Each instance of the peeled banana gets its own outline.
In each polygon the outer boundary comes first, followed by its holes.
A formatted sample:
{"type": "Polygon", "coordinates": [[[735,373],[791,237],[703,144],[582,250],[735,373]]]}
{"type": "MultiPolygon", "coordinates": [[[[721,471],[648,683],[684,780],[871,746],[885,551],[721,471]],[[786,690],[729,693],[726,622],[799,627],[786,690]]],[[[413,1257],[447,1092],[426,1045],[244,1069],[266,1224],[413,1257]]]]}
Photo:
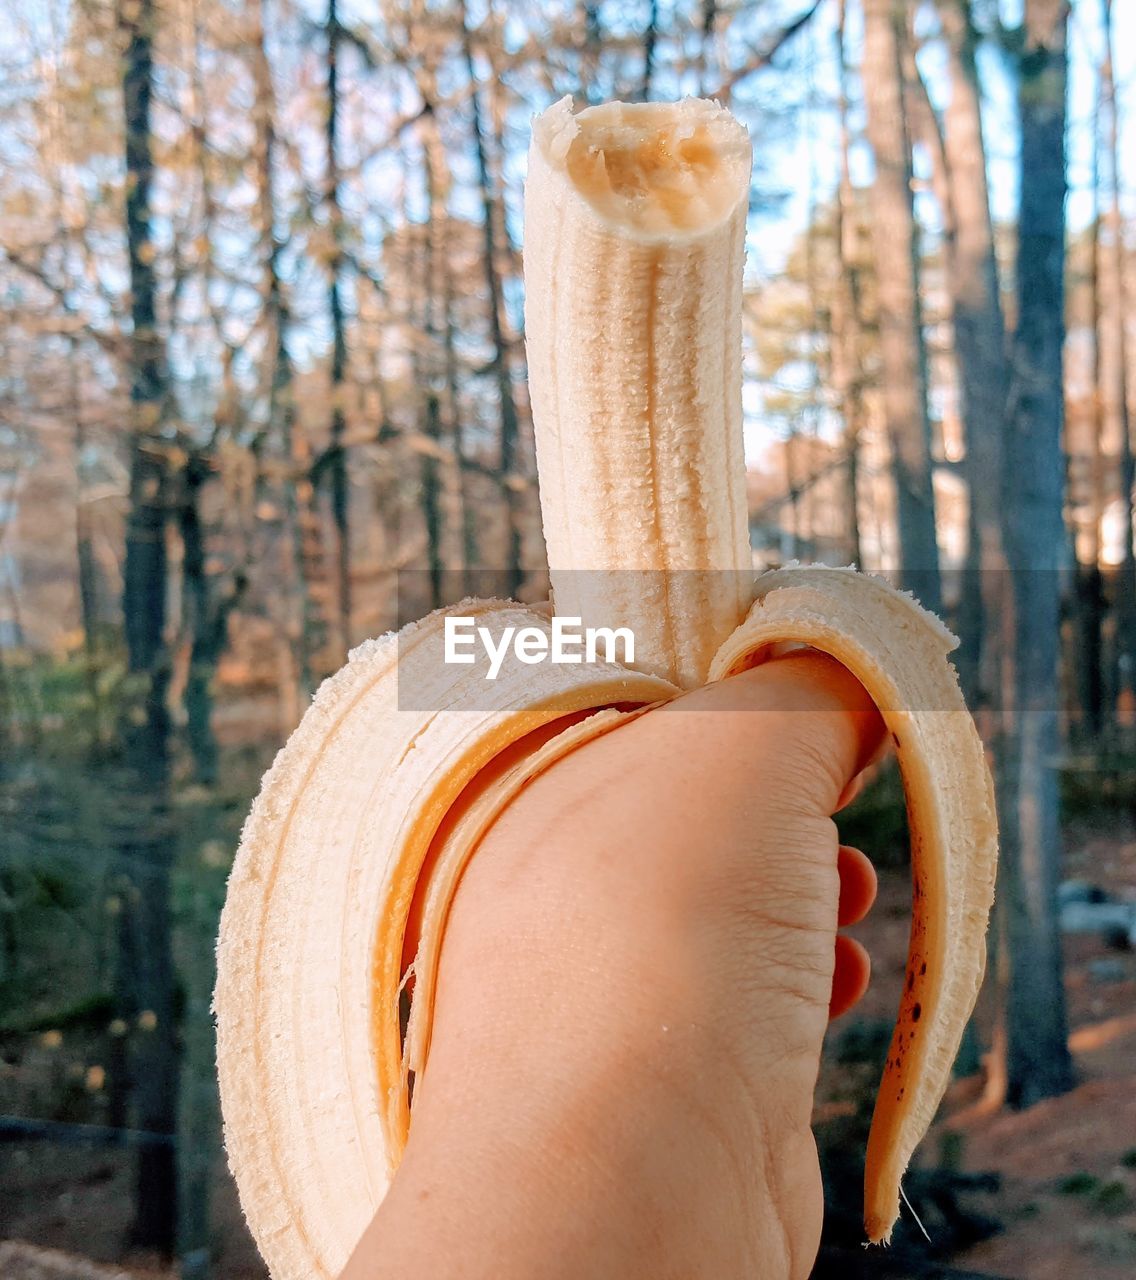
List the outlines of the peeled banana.
{"type": "Polygon", "coordinates": [[[434,985],[450,905],[463,867],[507,802],[556,759],[690,688],[755,665],[788,640],[826,651],[849,668],[873,696],[892,735],[907,796],[912,845],[913,911],[906,983],[868,1142],[864,1220],[870,1241],[887,1240],[899,1212],[900,1179],[937,1106],[983,974],[997,847],[992,787],[982,748],[947,658],[956,641],[936,618],[882,582],[850,570],[793,567],[752,580],[746,511],[740,401],[741,279],[751,151],[743,128],[715,103],[608,104],[574,114],[566,99],[535,120],[526,191],[526,333],[543,518],[557,615],[634,633],[635,664],[502,662],[494,680],[484,651],[459,664],[446,661],[446,618],[473,618],[490,638],[551,631],[549,614],[503,601],[469,600],[356,650],[345,668],[327,682],[266,776],[244,829],[221,923],[215,1003],[226,1148],[249,1224],[276,1280],[337,1276],[397,1171],[411,1121],[410,1078],[428,1069],[434,985]],[[411,975],[414,995],[405,1027],[399,1005],[411,975]]]}

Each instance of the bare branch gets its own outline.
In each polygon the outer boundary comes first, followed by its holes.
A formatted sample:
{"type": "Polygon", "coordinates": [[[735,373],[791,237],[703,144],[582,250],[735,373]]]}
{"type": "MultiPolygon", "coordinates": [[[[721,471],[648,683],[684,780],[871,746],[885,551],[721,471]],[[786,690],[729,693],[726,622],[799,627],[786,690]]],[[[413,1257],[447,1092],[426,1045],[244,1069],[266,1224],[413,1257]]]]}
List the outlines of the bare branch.
{"type": "Polygon", "coordinates": [[[819,9],[823,0],[815,0],[809,8],[785,27],[770,37],[760,49],[755,49],[750,60],[741,67],[736,69],[722,81],[711,97],[728,98],[740,83],[753,74],[770,66],[773,59],[783,46],[804,27],[819,9]]]}
{"type": "MultiPolygon", "coordinates": [[[[0,252],[9,264],[47,290],[58,302],[68,316],[81,319],[80,314],[69,296],[68,289],[52,280],[41,264],[28,260],[8,246],[2,246],[0,252]]],[[[118,361],[125,357],[125,339],[121,333],[108,333],[95,327],[86,321],[82,321],[82,330],[105,351],[118,361]]]]}

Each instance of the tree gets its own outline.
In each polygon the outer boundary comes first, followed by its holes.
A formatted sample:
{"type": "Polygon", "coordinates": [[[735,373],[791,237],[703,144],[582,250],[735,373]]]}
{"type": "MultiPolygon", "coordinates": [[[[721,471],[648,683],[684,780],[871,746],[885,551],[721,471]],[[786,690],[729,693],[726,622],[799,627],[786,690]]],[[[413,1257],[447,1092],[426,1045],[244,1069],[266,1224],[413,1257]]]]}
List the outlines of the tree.
{"type": "Polygon", "coordinates": [[[266,330],[265,364],[268,389],[267,444],[282,460],[285,478],[279,487],[284,511],[284,576],[293,583],[293,591],[285,606],[292,671],[302,699],[312,693],[312,653],[321,646],[323,628],[308,587],[314,573],[318,575],[323,560],[319,518],[311,477],[311,452],[305,432],[298,427],[295,397],[295,375],[288,344],[291,315],[281,269],[281,243],[277,233],[276,171],[279,148],[276,123],[277,105],[267,47],[264,0],[251,0],[249,13],[252,26],[250,48],[254,98],[254,173],[257,219],[263,270],[263,311],[266,330]]]}
{"type": "Polygon", "coordinates": [[[1092,217],[1089,229],[1088,302],[1092,353],[1089,421],[1088,425],[1089,489],[1088,548],[1078,580],[1078,600],[1080,611],[1080,700],[1085,730],[1090,739],[1098,739],[1104,724],[1104,670],[1103,639],[1106,602],[1101,568],[1105,478],[1102,439],[1104,427],[1102,393],[1102,341],[1100,174],[1102,90],[1098,86],[1092,120],[1092,217]]]}
{"type": "Polygon", "coordinates": [[[1119,109],[1113,59],[1113,0],[1103,0],[1103,26],[1104,54],[1101,66],[1100,96],[1108,105],[1108,202],[1110,238],[1108,261],[1112,307],[1111,313],[1115,351],[1112,363],[1113,383],[1111,389],[1119,441],[1124,540],[1117,595],[1118,690],[1122,700],[1121,723],[1132,723],[1134,709],[1131,703],[1136,696],[1136,550],[1133,527],[1133,508],[1136,471],[1130,420],[1126,329],[1129,312],[1124,243],[1124,226],[1120,203],[1121,165],[1119,134],[1119,109]]]}
{"type": "Polygon", "coordinates": [[[1058,778],[1055,765],[1060,746],[1059,718],[1060,576],[1066,545],[1063,517],[1064,338],[1066,51],[1067,7],[1062,0],[1026,0],[1017,103],[1021,128],[1016,323],[1011,349],[1011,388],[1002,470],[1003,530],[1012,601],[1012,690],[1001,770],[1002,895],[1009,977],[1006,993],[1007,1097],[1011,1105],[1026,1106],[1072,1087],[1056,898],[1060,866],[1058,778]]]}
{"type": "MultiPolygon", "coordinates": [[[[67,376],[69,413],[72,418],[76,481],[75,526],[76,559],[79,611],[87,669],[87,678],[94,708],[98,707],[98,579],[94,556],[89,506],[84,493],[84,472],[87,437],[82,385],[83,369],[82,345],[72,333],[68,339],[67,376]]],[[[68,226],[67,211],[68,197],[75,198],[66,188],[72,158],[66,143],[66,123],[58,72],[53,60],[47,60],[45,66],[50,79],[46,107],[42,114],[42,147],[47,165],[54,171],[55,185],[52,191],[52,220],[65,244],[64,262],[69,262],[77,248],[68,226]]],[[[74,286],[68,272],[65,276],[67,290],[74,286]]]]}
{"type": "Polygon", "coordinates": [[[171,845],[167,825],[169,722],[166,700],[170,669],[164,639],[167,588],[166,513],[170,484],[169,445],[162,432],[168,397],[166,359],[157,325],[155,249],[152,231],[154,49],[157,9],[154,0],[131,0],[120,5],[119,18],[125,37],[122,71],[126,176],[125,230],[129,262],[131,329],[128,357],[131,405],[129,514],[127,519],[123,611],[131,682],[121,726],[125,763],[138,804],[122,846],[122,888],[118,921],[119,950],[116,995],[118,1015],[131,1030],[130,1058],[127,1065],[133,1126],[162,1139],[139,1149],[134,1234],[135,1243],[171,1254],[176,1238],[177,1183],[174,1142],[178,1093],[178,1057],[169,891],[171,845]]]}
{"type": "Polygon", "coordinates": [[[939,612],[941,604],[927,393],[927,364],[922,335],[922,315],[919,282],[919,255],[914,214],[910,145],[904,101],[901,42],[904,38],[903,6],[894,0],[864,0],[864,50],[862,74],[870,141],[877,169],[871,189],[873,238],[877,281],[884,412],[891,450],[896,497],[902,585],[914,592],[928,608],[939,612]]]}
{"type": "Polygon", "coordinates": [[[336,532],[337,590],[340,652],[344,658],[351,645],[351,561],[346,433],[347,356],[346,329],[342,292],[342,277],[345,263],[344,244],[344,222],[340,200],[340,56],[344,33],[338,14],[338,0],[329,0],[326,27],[327,53],[327,110],[325,134],[325,200],[331,241],[328,264],[328,302],[332,329],[331,402],[332,407],[329,443],[323,461],[329,470],[333,518],[336,532]]]}
{"type": "Polygon", "coordinates": [[[522,531],[519,495],[514,474],[518,462],[519,422],[512,381],[509,345],[506,340],[497,234],[494,224],[494,194],[483,125],[479,83],[474,62],[472,38],[464,1],[461,7],[461,32],[465,66],[471,88],[472,128],[482,209],[484,243],[483,260],[491,336],[493,345],[493,368],[499,401],[500,429],[499,469],[503,495],[509,514],[509,548],[506,568],[507,592],[515,595],[523,582],[522,531]]]}
{"type": "MultiPolygon", "coordinates": [[[[240,396],[236,386],[235,367],[241,343],[228,337],[227,322],[234,318],[214,302],[222,276],[216,250],[220,205],[212,171],[205,72],[204,26],[198,6],[193,7],[193,39],[190,46],[192,98],[189,134],[199,179],[202,221],[198,238],[211,335],[221,352],[220,387],[206,444],[188,439],[178,451],[178,464],[171,475],[167,512],[181,539],[180,583],[181,625],[178,644],[188,655],[182,701],[186,718],[186,738],[193,758],[198,782],[211,786],[217,781],[218,749],[212,723],[214,683],[217,667],[227,642],[228,617],[244,590],[247,568],[244,564],[234,573],[234,587],[225,599],[218,599],[218,573],[211,572],[207,555],[207,528],[202,512],[202,497],[217,468],[214,452],[223,438],[236,435],[240,396]]],[[[179,291],[176,284],[169,326],[171,340],[176,337],[179,291]]],[[[246,559],[252,558],[247,531],[242,530],[236,540],[246,559]]]]}
{"type": "MultiPolygon", "coordinates": [[[[906,69],[916,118],[933,163],[933,184],[943,226],[942,258],[946,279],[954,371],[959,394],[967,491],[967,544],[957,626],[961,641],[955,660],[960,682],[972,708],[983,710],[981,725],[995,749],[1001,699],[1002,649],[1007,601],[1005,563],[1002,545],[1000,478],[1006,390],[1009,378],[1003,317],[987,180],[987,164],[975,52],[978,41],[970,0],[936,0],[948,56],[949,99],[941,125],[911,48],[906,69]]],[[[981,1065],[974,1021],[970,1022],[955,1066],[959,1074],[973,1074],[981,1065]]]]}
{"type": "Polygon", "coordinates": [[[975,51],[978,38],[972,20],[970,0],[936,0],[949,52],[950,96],[944,119],[942,152],[948,208],[944,211],[947,230],[945,253],[965,445],[965,464],[970,506],[967,574],[975,605],[968,612],[966,641],[973,655],[973,683],[968,692],[990,705],[1000,702],[999,648],[1005,577],[1001,529],[1001,496],[998,489],[1008,376],[1005,335],[988,190],[986,162],[975,51]]]}
{"type": "Polygon", "coordinates": [[[643,66],[642,79],[638,95],[639,100],[648,101],[651,96],[652,83],[655,67],[656,48],[659,31],[659,7],[658,0],[650,0],[648,15],[643,37],[643,66]]]}
{"type": "Polygon", "coordinates": [[[421,497],[427,537],[427,553],[432,602],[436,608],[451,602],[462,590],[460,577],[463,567],[464,537],[463,456],[458,409],[457,373],[452,314],[453,292],[449,216],[446,202],[451,178],[438,122],[436,68],[431,57],[423,57],[416,71],[416,83],[424,105],[419,124],[424,150],[428,217],[423,241],[422,288],[423,329],[427,344],[423,397],[425,435],[431,446],[422,453],[421,497]]]}
{"type": "Polygon", "coordinates": [[[849,159],[850,143],[848,113],[848,73],[845,47],[846,3],[840,0],[836,38],[836,51],[839,69],[838,121],[840,153],[835,232],[840,270],[835,285],[831,310],[831,351],[830,368],[835,392],[844,414],[844,445],[847,455],[847,489],[845,498],[848,527],[848,550],[851,563],[862,567],[863,561],[859,516],[859,456],[864,424],[864,398],[865,380],[862,345],[862,290],[861,267],[854,245],[855,193],[852,185],[849,159]]]}

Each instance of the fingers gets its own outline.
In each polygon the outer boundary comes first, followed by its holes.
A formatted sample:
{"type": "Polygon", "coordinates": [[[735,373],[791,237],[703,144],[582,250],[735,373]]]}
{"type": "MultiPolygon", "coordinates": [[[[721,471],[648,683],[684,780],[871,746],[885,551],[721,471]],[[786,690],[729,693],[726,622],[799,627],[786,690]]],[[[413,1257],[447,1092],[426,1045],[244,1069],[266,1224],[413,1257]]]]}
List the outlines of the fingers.
{"type": "Polygon", "coordinates": [[[829,1009],[829,1019],[835,1019],[853,1007],[865,994],[869,982],[871,965],[868,952],[858,940],[842,935],[837,935],[835,941],[836,960],[829,1009]]]}
{"type": "MultiPolygon", "coordinates": [[[[838,928],[858,923],[865,918],[875,899],[877,888],[877,876],[864,852],[850,846],[840,845],[838,852],[839,894],[838,928]]],[[[863,945],[853,938],[838,934],[835,939],[835,966],[829,1012],[830,1020],[840,1016],[856,1004],[866,992],[870,977],[870,957],[863,945]]]]}
{"type": "Polygon", "coordinates": [[[866,767],[877,756],[887,736],[881,716],[862,685],[848,669],[826,655],[814,651],[792,652],[768,665],[766,677],[777,684],[777,695],[787,714],[784,745],[787,754],[794,750],[822,766],[811,771],[812,794],[823,813],[833,814],[857,794],[858,780],[866,767]]]}
{"type": "Polygon", "coordinates": [[[863,791],[868,777],[868,770],[862,770],[846,785],[837,802],[836,812],[843,810],[857,799],[863,791]]]}
{"type": "Polygon", "coordinates": [[[838,927],[844,927],[858,923],[865,918],[875,899],[877,888],[877,878],[873,866],[863,852],[853,847],[841,845],[838,851],[838,867],[840,886],[838,913],[838,927]]]}

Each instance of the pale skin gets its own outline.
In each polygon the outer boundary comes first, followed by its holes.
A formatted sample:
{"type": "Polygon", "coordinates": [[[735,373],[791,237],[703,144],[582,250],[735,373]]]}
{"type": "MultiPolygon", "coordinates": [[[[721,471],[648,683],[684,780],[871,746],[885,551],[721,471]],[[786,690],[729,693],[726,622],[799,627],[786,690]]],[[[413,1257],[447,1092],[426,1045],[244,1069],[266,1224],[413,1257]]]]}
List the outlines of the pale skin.
{"type": "Polygon", "coordinates": [[[822,1219],[821,1181],[809,1118],[827,1021],[855,1004],[868,984],[869,961],[861,945],[837,931],[864,918],[875,896],[875,875],[863,853],[840,845],[832,815],[847,801],[884,738],[881,721],[861,687],[842,667],[816,653],[793,653],[647,714],[562,760],[521,794],[482,842],[459,887],[443,948],[429,1066],[416,1088],[410,1142],[389,1192],[341,1280],[426,1276],[447,1280],[572,1280],[650,1276],[657,1280],[805,1280],[816,1256],[822,1219]]]}

